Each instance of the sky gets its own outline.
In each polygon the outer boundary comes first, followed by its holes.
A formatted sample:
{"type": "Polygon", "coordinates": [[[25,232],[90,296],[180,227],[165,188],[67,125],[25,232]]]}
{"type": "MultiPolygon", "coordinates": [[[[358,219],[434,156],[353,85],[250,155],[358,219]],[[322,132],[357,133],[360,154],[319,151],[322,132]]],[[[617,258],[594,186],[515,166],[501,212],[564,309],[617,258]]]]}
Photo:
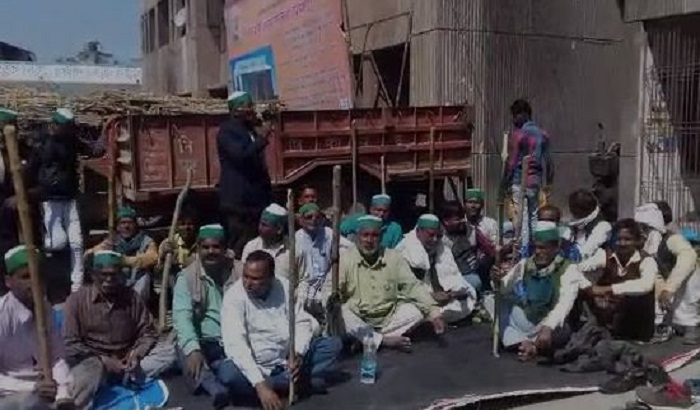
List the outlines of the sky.
{"type": "Polygon", "coordinates": [[[139,20],[140,0],[1,0],[4,8],[0,14],[0,40],[33,51],[40,62],[50,63],[61,57],[75,55],[87,41],[96,40],[102,43],[103,51],[114,54],[117,59],[127,62],[140,56],[140,24],[139,20]]]}

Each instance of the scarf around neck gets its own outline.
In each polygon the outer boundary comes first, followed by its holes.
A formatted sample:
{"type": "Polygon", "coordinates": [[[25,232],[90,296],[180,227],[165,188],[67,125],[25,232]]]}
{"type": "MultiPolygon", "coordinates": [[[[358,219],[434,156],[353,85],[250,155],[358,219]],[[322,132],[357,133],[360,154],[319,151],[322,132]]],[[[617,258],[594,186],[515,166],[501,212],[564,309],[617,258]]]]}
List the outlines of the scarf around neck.
{"type": "Polygon", "coordinates": [[[146,238],[146,233],[143,231],[139,231],[131,238],[127,239],[120,235],[116,235],[116,238],[114,242],[114,251],[122,254],[128,256],[132,256],[140,251],[143,243],[146,238]]]}

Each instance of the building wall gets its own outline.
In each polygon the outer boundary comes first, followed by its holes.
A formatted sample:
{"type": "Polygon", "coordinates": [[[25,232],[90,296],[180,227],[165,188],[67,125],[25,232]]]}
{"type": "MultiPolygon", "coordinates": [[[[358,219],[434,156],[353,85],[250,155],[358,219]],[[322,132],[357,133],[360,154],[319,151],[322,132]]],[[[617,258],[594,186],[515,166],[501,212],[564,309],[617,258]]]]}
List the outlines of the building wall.
{"type": "MultiPolygon", "coordinates": [[[[637,167],[636,154],[641,127],[639,120],[641,41],[643,36],[640,24],[624,24],[620,10],[615,2],[596,0],[584,2],[573,0],[417,0],[413,2],[385,1],[375,16],[376,20],[387,20],[376,24],[367,38],[368,46],[384,47],[404,41],[406,23],[399,18],[386,19],[406,12],[412,16],[411,45],[410,100],[412,105],[462,104],[468,102],[476,106],[476,129],[473,150],[472,176],[475,184],[487,188],[489,203],[494,204],[500,177],[500,153],[503,133],[511,127],[508,107],[515,98],[527,98],[533,104],[536,120],[550,133],[557,175],[554,184],[554,203],[565,206],[568,193],[580,187],[590,187],[593,181],[588,172],[587,154],[595,150],[599,123],[603,124],[608,142],[620,142],[622,146],[621,198],[634,198],[637,167]],[[382,42],[379,33],[387,37],[382,42]]],[[[372,9],[367,2],[350,11],[353,27],[368,23],[372,9]]],[[[358,51],[357,41],[364,41],[366,29],[362,27],[353,32],[353,50],[358,51]]],[[[630,215],[634,203],[623,200],[620,215],[630,215]]]]}
{"type": "Polygon", "coordinates": [[[142,31],[144,88],[155,93],[207,96],[211,89],[226,87],[228,80],[228,71],[226,65],[226,44],[222,0],[142,0],[142,31]],[[186,7],[186,23],[184,36],[173,21],[176,14],[183,6],[186,7]],[[159,18],[158,9],[164,3],[168,4],[167,18],[159,18]],[[154,20],[147,17],[151,10],[155,10],[155,27],[150,27],[154,20]]]}

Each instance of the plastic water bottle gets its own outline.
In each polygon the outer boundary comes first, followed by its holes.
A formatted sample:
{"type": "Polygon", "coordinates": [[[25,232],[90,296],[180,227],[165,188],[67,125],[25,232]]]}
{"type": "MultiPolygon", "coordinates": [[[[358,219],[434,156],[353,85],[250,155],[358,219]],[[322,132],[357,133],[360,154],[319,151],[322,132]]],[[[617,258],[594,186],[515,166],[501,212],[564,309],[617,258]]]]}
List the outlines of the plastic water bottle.
{"type": "Polygon", "coordinates": [[[363,343],[363,354],[360,366],[360,382],[363,384],[373,384],[376,382],[377,364],[376,356],[377,346],[373,336],[369,335],[364,338],[363,343]]]}

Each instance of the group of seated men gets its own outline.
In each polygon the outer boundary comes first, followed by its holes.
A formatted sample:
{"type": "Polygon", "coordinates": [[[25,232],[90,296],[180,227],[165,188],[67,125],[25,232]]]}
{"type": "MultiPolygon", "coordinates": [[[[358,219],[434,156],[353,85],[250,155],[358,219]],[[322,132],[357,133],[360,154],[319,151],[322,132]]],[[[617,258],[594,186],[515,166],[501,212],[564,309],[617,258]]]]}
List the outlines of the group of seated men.
{"type": "Polygon", "coordinates": [[[497,290],[503,347],[517,351],[523,360],[546,354],[566,342],[571,332],[570,315],[576,302],[588,303],[594,319],[620,339],[644,340],[668,338],[674,330],[680,330],[689,344],[699,342],[697,303],[700,295],[693,248],[682,236],[672,231],[670,210],[664,202],[639,206],[633,219],[623,219],[612,225],[602,219],[595,197],[585,190],[571,194],[569,208],[575,220],[564,227],[559,209],[548,205],[540,209],[529,257],[513,263],[507,256],[496,266],[497,254],[516,247],[507,240],[499,247],[499,228],[512,233],[512,224],[501,227],[483,214],[484,196],[480,190],[468,190],[466,203],[446,202],[438,215],[424,214],[406,235],[390,218],[391,198],[384,194],[373,197],[368,214],[349,215],[343,224],[337,294],[331,286],[332,244],[333,232],[314,199],[302,203],[296,211],[299,228],[295,233],[294,266],[285,231],[289,210],[273,203],[260,216],[259,235],[245,246],[240,270],[232,263],[221,225],[206,225],[196,229],[193,217],[183,217],[178,237],[159,246],[139,231],[134,210],[120,209],[118,234],[89,251],[88,264],[93,280],[70,296],[63,310],[63,329],[50,328],[54,379],[31,379],[37,355],[26,247],[17,247],[5,255],[9,293],[0,300],[0,339],[2,346],[17,346],[0,351],[0,403],[19,403],[17,408],[40,404],[62,408],[89,409],[100,386],[106,382],[136,386],[178,364],[192,383],[193,392],[206,392],[217,410],[236,403],[258,405],[267,410],[281,409],[291,378],[302,395],[325,391],[334,380],[343,342],[327,333],[329,303],[340,303],[339,315],[348,339],[373,339],[377,346],[405,351],[411,350],[411,332],[425,323],[440,335],[449,323],[458,323],[467,318],[489,288],[497,290]],[[148,269],[161,263],[164,255],[172,252],[179,270],[173,291],[174,346],[158,336],[146,304],[148,269]],[[288,279],[292,265],[298,272],[294,354],[290,354],[288,279]]]}

